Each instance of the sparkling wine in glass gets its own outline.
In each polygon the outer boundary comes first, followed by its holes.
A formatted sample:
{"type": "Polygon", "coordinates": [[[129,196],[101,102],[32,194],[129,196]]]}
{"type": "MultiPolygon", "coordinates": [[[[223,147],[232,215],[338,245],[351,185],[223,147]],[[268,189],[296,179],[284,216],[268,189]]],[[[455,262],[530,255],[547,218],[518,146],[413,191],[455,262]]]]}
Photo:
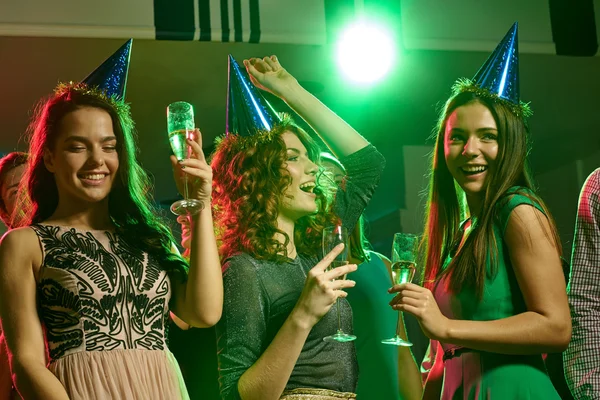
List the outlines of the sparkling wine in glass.
{"type": "MultiPolygon", "coordinates": [[[[191,157],[191,148],[187,142],[188,139],[195,140],[196,133],[194,119],[194,113],[192,105],[186,102],[180,101],[169,104],[167,108],[167,120],[169,140],[172,150],[176,158],[180,161],[191,157]]],[[[202,202],[196,199],[190,199],[188,191],[188,176],[184,173],[184,198],[173,203],[170,208],[173,213],[177,215],[192,215],[197,213],[205,207],[202,202]]]]}
{"type": "MultiPolygon", "coordinates": [[[[396,233],[394,237],[392,252],[392,276],[394,285],[411,282],[416,272],[416,257],[418,242],[418,236],[410,234],[396,233]]],[[[399,312],[397,323],[396,333],[393,338],[382,340],[382,343],[397,346],[413,346],[411,342],[405,340],[400,337],[400,329],[402,322],[402,317],[399,312]]]]}
{"type": "MultiPolygon", "coordinates": [[[[341,266],[349,264],[348,255],[349,257],[348,244],[348,233],[346,228],[340,225],[330,227],[326,227],[323,231],[323,238],[322,242],[323,246],[323,254],[327,254],[333,250],[339,243],[344,243],[344,250],[331,263],[327,269],[328,271],[341,266]]],[[[338,328],[336,333],[332,335],[323,338],[323,340],[328,341],[346,342],[355,340],[356,336],[343,332],[341,324],[340,301],[338,297],[336,300],[336,310],[338,322],[338,328]]],[[[345,279],[347,275],[344,275],[336,279],[345,279]]]]}

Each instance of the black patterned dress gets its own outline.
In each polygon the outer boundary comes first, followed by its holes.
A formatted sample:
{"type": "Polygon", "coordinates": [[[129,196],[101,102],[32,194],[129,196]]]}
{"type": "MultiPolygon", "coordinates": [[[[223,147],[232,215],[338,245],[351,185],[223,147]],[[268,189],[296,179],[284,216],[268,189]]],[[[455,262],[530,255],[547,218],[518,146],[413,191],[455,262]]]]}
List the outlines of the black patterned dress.
{"type": "Polygon", "coordinates": [[[85,231],[67,227],[38,224],[31,226],[39,238],[43,256],[38,285],[38,300],[40,317],[45,329],[50,361],[48,368],[58,377],[72,399],[184,399],[188,398],[178,365],[166,345],[166,327],[168,323],[171,283],[167,275],[148,254],[130,246],[115,233],[107,231],[85,231]]]}

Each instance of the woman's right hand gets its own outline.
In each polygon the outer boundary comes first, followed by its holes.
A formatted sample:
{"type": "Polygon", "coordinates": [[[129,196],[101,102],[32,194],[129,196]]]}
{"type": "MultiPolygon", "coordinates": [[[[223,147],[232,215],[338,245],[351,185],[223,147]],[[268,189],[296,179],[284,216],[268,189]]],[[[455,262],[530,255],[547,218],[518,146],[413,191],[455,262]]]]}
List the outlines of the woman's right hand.
{"type": "Polygon", "coordinates": [[[245,66],[251,81],[256,87],[269,92],[283,99],[286,91],[294,87],[298,84],[297,80],[284,68],[280,64],[276,56],[273,55],[269,57],[259,58],[252,58],[248,60],[244,60],[244,66],[245,66]]]}
{"type": "Polygon", "coordinates": [[[306,281],[303,290],[294,310],[293,314],[300,318],[299,322],[308,324],[312,328],[329,310],[335,303],[338,297],[346,297],[347,293],[342,289],[355,287],[355,282],[347,279],[341,279],[347,274],[357,270],[356,264],[349,264],[329,270],[330,264],[334,261],[336,256],[340,254],[344,247],[341,243],[329,253],[314,267],[308,272],[306,281]]]}

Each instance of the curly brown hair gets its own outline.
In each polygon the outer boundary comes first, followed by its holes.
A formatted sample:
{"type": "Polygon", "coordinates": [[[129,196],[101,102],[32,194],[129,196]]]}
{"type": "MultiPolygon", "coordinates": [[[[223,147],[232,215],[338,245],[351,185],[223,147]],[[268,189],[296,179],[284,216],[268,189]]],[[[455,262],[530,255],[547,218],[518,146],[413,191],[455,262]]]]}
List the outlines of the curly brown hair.
{"type": "MultiPolygon", "coordinates": [[[[286,168],[287,156],[287,149],[282,137],[283,132],[290,132],[296,135],[307,149],[309,158],[316,163],[319,159],[320,149],[314,140],[303,130],[292,122],[289,116],[284,115],[280,123],[269,131],[264,131],[250,137],[244,137],[230,134],[219,139],[211,163],[213,170],[213,203],[221,256],[224,260],[239,252],[245,252],[258,259],[280,261],[287,256],[288,235],[277,227],[278,212],[284,200],[284,193],[292,181],[286,168]],[[285,239],[283,243],[275,238],[279,232],[285,239]]],[[[332,194],[317,178],[316,199],[318,211],[314,214],[300,218],[295,225],[294,240],[298,253],[309,255],[319,255],[322,231],[325,226],[335,223],[337,217],[331,213],[332,194]]]]}

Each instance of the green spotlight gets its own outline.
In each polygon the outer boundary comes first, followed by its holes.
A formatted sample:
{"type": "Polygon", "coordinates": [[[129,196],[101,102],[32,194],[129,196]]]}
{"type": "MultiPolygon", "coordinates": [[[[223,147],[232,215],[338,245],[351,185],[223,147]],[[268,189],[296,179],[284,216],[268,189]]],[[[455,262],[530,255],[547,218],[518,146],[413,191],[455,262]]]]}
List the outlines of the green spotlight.
{"type": "Polygon", "coordinates": [[[361,21],[351,25],[343,31],[337,44],[336,55],[337,62],[344,76],[348,79],[361,84],[366,84],[373,83],[383,78],[389,71],[395,58],[395,44],[392,35],[384,28],[381,25],[366,21],[361,21]]]}

